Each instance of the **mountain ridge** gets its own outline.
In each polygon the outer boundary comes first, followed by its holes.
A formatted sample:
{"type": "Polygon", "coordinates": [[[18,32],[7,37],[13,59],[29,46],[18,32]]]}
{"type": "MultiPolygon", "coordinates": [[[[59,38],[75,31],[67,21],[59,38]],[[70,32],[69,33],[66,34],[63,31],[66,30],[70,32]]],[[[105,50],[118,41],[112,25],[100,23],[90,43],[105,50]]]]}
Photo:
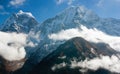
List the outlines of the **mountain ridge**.
{"type": "Polygon", "coordinates": [[[17,33],[23,32],[24,33],[28,33],[30,30],[31,29],[36,25],[38,25],[38,22],[36,21],[34,16],[29,12],[23,12],[21,9],[18,13],[14,13],[5,21],[1,27],[1,31],[2,31],[6,32],[4,31],[12,32],[19,32],[17,33]]]}
{"type": "MultiPolygon", "coordinates": [[[[26,65],[34,65],[40,62],[45,57],[57,49],[59,46],[60,45],[67,41],[67,40],[62,39],[60,40],[55,40],[51,38],[50,39],[50,35],[56,36],[55,35],[59,36],[56,38],[60,38],[62,36],[64,37],[67,34],[66,33],[63,33],[62,35],[58,35],[56,34],[62,31],[63,32],[67,30],[67,33],[69,35],[71,36],[73,32],[76,32],[76,28],[77,28],[77,32],[82,32],[83,29],[82,28],[84,27],[80,27],[84,25],[85,27],[84,26],[85,31],[83,31],[85,33],[89,31],[95,32],[93,31],[95,31],[104,33],[108,37],[113,38],[110,36],[114,36],[119,37],[120,35],[120,33],[118,32],[120,28],[119,26],[120,24],[120,20],[112,19],[104,19],[98,16],[93,12],[92,11],[85,8],[81,6],[73,6],[64,10],[60,13],[55,16],[55,17],[45,20],[43,23],[39,24],[35,19],[35,17],[31,16],[31,13],[30,16],[25,16],[29,14],[27,13],[24,14],[23,13],[25,12],[21,11],[17,13],[12,15],[12,17],[8,18],[8,20],[3,24],[5,24],[1,30],[2,31],[7,32],[11,32],[24,33],[28,35],[28,44],[30,41],[30,45],[34,47],[30,48],[32,47],[26,47],[27,56],[28,54],[29,56],[27,62],[28,64],[26,65]],[[72,31],[70,32],[68,32],[68,31],[72,31]],[[26,20],[27,18],[27,22],[26,20]],[[33,49],[35,50],[32,50],[33,49]]],[[[98,38],[99,39],[95,38],[99,41],[103,41],[102,40],[98,38]]],[[[91,34],[90,36],[94,35],[95,34],[91,34]]],[[[107,48],[106,46],[108,45],[105,45],[106,49],[107,48]]],[[[118,37],[117,39],[119,39],[118,37]]],[[[76,37],[76,34],[75,35],[76,37]]],[[[103,46],[104,48],[104,45],[103,46]]]]}
{"type": "MultiPolygon", "coordinates": [[[[75,58],[77,61],[81,61],[87,59],[91,59],[96,57],[100,57],[100,55],[98,54],[104,55],[108,55],[110,56],[116,53],[113,53],[116,51],[112,50],[114,51],[110,50],[113,48],[107,48],[109,49],[104,48],[104,50],[111,52],[110,54],[105,52],[100,49],[95,45],[91,43],[90,43],[82,38],[80,37],[76,37],[74,38],[73,38],[67,41],[63,44],[60,45],[57,49],[58,50],[52,51],[54,52],[50,54],[46,57],[37,65],[32,69],[34,70],[31,70],[30,74],[38,73],[39,74],[62,74],[60,73],[67,74],[76,74],[74,73],[79,74],[94,74],[92,73],[98,74],[100,69],[99,69],[96,71],[91,70],[87,69],[89,70],[85,69],[88,71],[82,73],[82,68],[76,67],[76,68],[72,68],[70,64],[71,64],[71,62],[72,60],[74,64],[75,62],[75,58]]],[[[113,74],[113,73],[103,69],[103,71],[104,71],[108,74],[113,74]]],[[[74,65],[72,66],[74,67],[74,65]]]]}

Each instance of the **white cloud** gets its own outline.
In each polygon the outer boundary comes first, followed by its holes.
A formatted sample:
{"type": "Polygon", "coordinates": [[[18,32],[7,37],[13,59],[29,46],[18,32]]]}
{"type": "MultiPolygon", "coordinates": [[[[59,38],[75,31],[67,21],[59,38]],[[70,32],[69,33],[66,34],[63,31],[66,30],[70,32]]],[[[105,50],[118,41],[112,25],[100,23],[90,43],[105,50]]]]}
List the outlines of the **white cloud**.
{"type": "Polygon", "coordinates": [[[18,6],[23,5],[23,3],[27,0],[12,0],[8,3],[12,6],[18,6]]]}
{"type": "Polygon", "coordinates": [[[116,2],[120,2],[120,0],[115,0],[116,2]]]}
{"type": "Polygon", "coordinates": [[[76,57],[75,59],[74,56],[72,61],[70,60],[71,63],[70,64],[65,62],[58,64],[53,65],[53,66],[50,68],[54,71],[58,69],[61,69],[65,67],[70,67],[72,69],[80,68],[80,70],[78,71],[82,72],[86,72],[89,70],[87,69],[95,71],[101,68],[102,68],[115,73],[120,73],[120,58],[119,60],[120,56],[120,55],[116,55],[118,54],[114,55],[110,56],[112,57],[108,56],[106,56],[100,55],[102,56],[91,59],[86,58],[84,61],[80,60],[82,61],[78,61],[76,57]]]}
{"type": "MultiPolygon", "coordinates": [[[[68,40],[75,37],[82,37],[87,40],[91,42],[97,43],[102,42],[109,44],[111,47],[117,51],[120,51],[120,37],[112,36],[106,34],[100,31],[95,28],[93,29],[89,29],[86,27],[81,25],[79,28],[74,28],[60,31],[60,32],[49,35],[47,36],[51,39],[56,41],[60,40],[60,41],[64,40],[68,40]]],[[[83,68],[82,71],[87,71],[86,69],[96,70],[100,68],[103,68],[108,70],[112,72],[120,73],[120,61],[119,57],[120,58],[119,54],[117,55],[116,53],[117,57],[114,55],[111,56],[113,57],[105,56],[101,56],[100,58],[96,58],[89,60],[87,59],[83,61],[75,61],[77,60],[71,61],[71,68],[81,67],[83,68]]],[[[80,69],[79,71],[81,71],[80,69]]]]}
{"type": "Polygon", "coordinates": [[[112,36],[106,34],[100,31],[95,28],[93,29],[89,29],[84,26],[81,25],[80,28],[74,28],[60,31],[60,32],[49,35],[48,36],[49,38],[56,41],[59,40],[68,40],[75,37],[82,37],[88,41],[96,43],[103,42],[108,44],[114,49],[117,51],[120,51],[120,37],[112,36]]]}
{"type": "Polygon", "coordinates": [[[8,15],[9,13],[10,12],[2,11],[4,12],[0,12],[1,15],[8,15]]]}
{"type": "Polygon", "coordinates": [[[58,69],[60,69],[66,67],[67,65],[64,61],[63,63],[57,64],[54,65],[51,69],[54,71],[58,69]]]}
{"type": "Polygon", "coordinates": [[[64,3],[68,3],[66,4],[70,5],[76,0],[56,0],[56,4],[59,5],[64,3]]]}
{"type": "Polygon", "coordinates": [[[76,0],[68,0],[68,5],[70,5],[76,0]]]}
{"type": "Polygon", "coordinates": [[[104,8],[108,6],[109,7],[116,5],[119,5],[120,1],[120,0],[99,0],[97,4],[95,4],[99,7],[104,7],[104,8]]]}
{"type": "MultiPolygon", "coordinates": [[[[99,59],[98,57],[93,59],[87,60],[89,59],[87,59],[83,61],[75,61],[77,60],[71,61],[71,68],[73,68],[73,69],[77,67],[80,67],[84,69],[96,70],[98,70],[100,68],[106,69],[112,72],[120,73],[120,59],[114,55],[110,56],[112,57],[106,56],[101,56],[99,59]]],[[[88,70],[86,70],[86,71],[87,71],[88,70]]]]}
{"type": "Polygon", "coordinates": [[[99,0],[97,4],[98,7],[102,7],[103,6],[104,0],[99,0]]]}
{"type": "Polygon", "coordinates": [[[21,59],[25,58],[26,53],[24,47],[26,45],[26,41],[27,35],[23,34],[10,33],[0,32],[0,56],[1,56],[5,59],[11,61],[17,60],[21,60],[21,59]]]}
{"type": "Polygon", "coordinates": [[[56,0],[56,4],[59,4],[57,5],[64,3],[66,1],[64,0],[56,0]]]}
{"type": "Polygon", "coordinates": [[[6,15],[10,13],[5,11],[3,6],[1,4],[0,7],[0,15],[6,15]]]}
{"type": "Polygon", "coordinates": [[[95,9],[99,15],[103,17],[107,17],[118,18],[119,20],[120,16],[119,14],[120,12],[119,10],[120,6],[120,0],[96,0],[99,1],[95,4],[96,8],[95,6],[96,9],[95,9]]]}
{"type": "Polygon", "coordinates": [[[3,10],[4,8],[1,4],[0,6],[0,10],[3,10]]]}

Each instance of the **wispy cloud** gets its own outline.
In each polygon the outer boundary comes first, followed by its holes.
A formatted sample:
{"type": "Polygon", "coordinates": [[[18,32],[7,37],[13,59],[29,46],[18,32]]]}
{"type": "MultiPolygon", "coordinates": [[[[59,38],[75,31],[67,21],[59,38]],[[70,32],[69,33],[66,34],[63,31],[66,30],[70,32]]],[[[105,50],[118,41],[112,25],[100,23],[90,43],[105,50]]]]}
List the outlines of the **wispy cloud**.
{"type": "Polygon", "coordinates": [[[4,9],[4,8],[1,4],[0,6],[0,10],[4,9]]]}
{"type": "Polygon", "coordinates": [[[6,12],[4,8],[4,6],[0,5],[0,15],[8,15],[9,13],[10,12],[6,12]]]}
{"type": "Polygon", "coordinates": [[[26,0],[11,0],[9,3],[10,6],[14,6],[17,7],[23,5],[26,0]]]}
{"type": "MultiPolygon", "coordinates": [[[[109,17],[116,18],[120,19],[120,14],[119,16],[120,10],[120,0],[97,0],[96,4],[95,2],[95,8],[97,9],[95,9],[98,14],[102,17],[109,17]]],[[[94,10],[94,9],[93,8],[93,10],[94,10]]]]}
{"type": "Polygon", "coordinates": [[[0,12],[0,15],[7,15],[11,13],[4,11],[2,12],[0,12]]]}
{"type": "Polygon", "coordinates": [[[64,0],[56,0],[56,4],[58,5],[64,3],[66,1],[64,0]]]}
{"type": "Polygon", "coordinates": [[[68,0],[68,5],[70,5],[76,0],[68,0]]]}
{"type": "Polygon", "coordinates": [[[120,0],[116,0],[114,1],[120,2],[120,0]]]}
{"type": "Polygon", "coordinates": [[[120,0],[99,0],[97,4],[95,4],[99,7],[110,6],[115,5],[120,3],[120,0]]]}
{"type": "Polygon", "coordinates": [[[103,6],[104,0],[99,0],[97,4],[98,7],[102,7],[103,6]]]}
{"type": "Polygon", "coordinates": [[[56,0],[56,4],[59,5],[65,3],[69,5],[70,5],[76,0],[56,0]]]}

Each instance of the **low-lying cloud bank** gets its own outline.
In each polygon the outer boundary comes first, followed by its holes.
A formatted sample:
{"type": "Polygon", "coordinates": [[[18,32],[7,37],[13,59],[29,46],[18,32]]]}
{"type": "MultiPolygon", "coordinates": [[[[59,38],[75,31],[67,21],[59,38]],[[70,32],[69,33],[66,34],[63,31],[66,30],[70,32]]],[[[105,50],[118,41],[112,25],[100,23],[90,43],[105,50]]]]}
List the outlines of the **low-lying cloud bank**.
{"type": "Polygon", "coordinates": [[[25,58],[26,54],[24,46],[25,48],[27,40],[27,35],[23,34],[11,33],[0,32],[0,56],[7,60],[11,61],[20,60],[24,58],[25,58]]]}
{"type": "MultiPolygon", "coordinates": [[[[70,39],[76,37],[82,37],[88,41],[96,43],[103,42],[109,44],[111,48],[112,47],[115,50],[119,52],[120,52],[120,37],[115,36],[111,36],[104,33],[105,32],[100,31],[95,28],[91,29],[89,29],[86,27],[82,25],[78,28],[74,28],[60,31],[60,32],[48,35],[49,38],[55,41],[69,40],[70,39]]],[[[93,59],[81,61],[79,62],[75,61],[71,61],[71,68],[80,67],[81,67],[86,70],[87,69],[96,70],[100,68],[103,68],[108,70],[112,72],[120,73],[120,54],[116,55],[118,56],[114,55],[110,57],[108,56],[101,56],[99,59],[98,57],[93,59]]]]}
{"type": "Polygon", "coordinates": [[[100,68],[101,68],[111,71],[111,72],[120,73],[120,59],[114,55],[110,57],[108,56],[101,56],[99,59],[98,57],[90,60],[87,60],[87,59],[83,61],[77,62],[76,60],[72,61],[71,62],[71,68],[73,68],[73,69],[77,67],[83,68],[84,69],[97,70],[100,68]]]}
{"type": "Polygon", "coordinates": [[[48,35],[49,38],[56,41],[58,40],[62,41],[63,40],[68,40],[75,37],[81,37],[87,40],[88,41],[96,43],[103,42],[108,44],[114,49],[117,51],[120,51],[120,37],[115,36],[111,36],[104,33],[105,32],[100,31],[95,28],[93,29],[89,29],[86,27],[82,25],[78,28],[74,28],[60,31],[60,32],[48,35]]]}
{"type": "Polygon", "coordinates": [[[55,65],[51,67],[51,71],[52,69],[53,71],[67,67],[71,68],[72,69],[80,68],[80,70],[78,71],[82,72],[86,72],[89,70],[87,69],[95,71],[101,68],[104,69],[105,69],[114,73],[120,73],[120,60],[117,56],[113,55],[111,57],[107,56],[102,56],[102,55],[99,57],[97,57],[93,59],[89,59],[85,58],[87,59],[83,61],[77,61],[77,59],[72,60],[71,63],[72,64],[69,64],[65,62],[59,64],[55,64],[55,65]]]}

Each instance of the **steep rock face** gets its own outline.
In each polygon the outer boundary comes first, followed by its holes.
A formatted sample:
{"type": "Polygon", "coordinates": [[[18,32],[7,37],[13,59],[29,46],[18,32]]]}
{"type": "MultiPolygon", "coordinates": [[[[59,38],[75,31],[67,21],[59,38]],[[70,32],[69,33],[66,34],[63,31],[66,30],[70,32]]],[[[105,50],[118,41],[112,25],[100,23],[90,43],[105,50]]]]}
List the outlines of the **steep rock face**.
{"type": "Polygon", "coordinates": [[[31,54],[29,55],[31,60],[34,60],[33,63],[38,63],[43,58],[53,51],[61,44],[65,42],[66,41],[55,41],[50,39],[49,36],[50,34],[54,33],[58,33],[60,31],[73,28],[77,28],[82,25],[86,26],[87,27],[93,29],[91,28],[96,28],[103,31],[104,32],[108,34],[113,35],[119,36],[120,34],[118,31],[120,28],[119,26],[120,20],[114,19],[105,19],[101,18],[95,14],[95,13],[90,10],[89,10],[82,6],[73,6],[66,9],[54,17],[49,19],[48,19],[39,25],[36,24],[38,24],[34,17],[33,17],[31,13],[19,11],[17,14],[13,14],[12,16],[7,19],[5,23],[3,23],[3,25],[1,29],[2,31],[13,32],[18,32],[27,33],[29,35],[28,38],[28,42],[32,41],[34,43],[30,45],[39,45],[35,47],[34,50],[30,51],[27,50],[28,54],[31,53],[33,54],[31,56],[31,54]],[[110,29],[112,30],[109,30],[110,29]]]}
{"type": "MultiPolygon", "coordinates": [[[[0,31],[12,33],[13,32],[18,33],[22,33],[26,35],[27,37],[26,43],[27,42],[33,42],[31,41],[33,40],[29,39],[35,35],[30,36],[31,34],[30,30],[31,31],[33,31],[34,27],[36,27],[39,23],[37,22],[32,14],[28,12],[24,12],[21,10],[17,13],[12,14],[5,22],[4,22],[0,28],[0,31]]],[[[28,53],[30,56],[29,52],[31,51],[28,49],[33,49],[29,44],[28,46],[26,45],[25,47],[27,55],[26,56],[24,59],[12,61],[9,61],[4,58],[0,57],[1,58],[0,61],[1,61],[0,65],[2,65],[1,69],[2,67],[2,70],[0,71],[7,72],[12,72],[17,70],[23,67],[24,64],[26,60],[25,58],[29,58],[27,57],[28,53]]],[[[12,43],[8,43],[8,46],[12,45],[12,43]]],[[[13,44],[14,46],[14,41],[13,44]]]]}
{"type": "Polygon", "coordinates": [[[89,28],[96,28],[108,34],[113,35],[118,35],[119,37],[120,33],[118,33],[118,29],[120,29],[119,25],[120,21],[119,19],[107,18],[103,19],[105,18],[101,18],[95,14],[95,13],[90,10],[86,9],[85,7],[79,6],[73,6],[71,7],[70,7],[66,9],[60,13],[55,16],[55,17],[48,19],[41,24],[39,28],[40,31],[41,29],[41,33],[42,37],[45,37],[46,34],[56,33],[60,31],[61,30],[65,30],[67,29],[79,27],[81,25],[83,25],[89,28]],[[109,30],[110,29],[112,30],[109,30]]]}
{"type": "MultiPolygon", "coordinates": [[[[26,48],[27,56],[28,56],[33,52],[35,52],[30,50],[30,49],[34,49],[34,46],[38,44],[39,40],[40,39],[36,36],[38,35],[39,36],[36,32],[35,34],[36,28],[37,26],[38,28],[39,23],[38,23],[33,15],[29,12],[23,12],[21,9],[18,13],[14,13],[4,22],[0,28],[0,31],[7,32],[11,32],[9,33],[13,32],[18,33],[22,33],[27,35],[27,40],[28,46],[24,48],[26,48]]],[[[38,29],[37,32],[39,32],[38,29]]]]}
{"type": "MultiPolygon", "coordinates": [[[[120,32],[117,31],[120,29],[119,25],[120,21],[120,20],[114,19],[105,19],[101,18],[94,13],[92,11],[80,6],[73,6],[64,10],[64,11],[52,18],[48,19],[41,24],[37,26],[34,25],[36,22],[33,17],[29,14],[29,17],[27,12],[27,14],[20,11],[18,14],[12,15],[15,16],[7,20],[9,25],[4,25],[2,29],[2,31],[18,32],[22,32],[27,33],[29,32],[29,36],[28,38],[33,41],[33,43],[37,44],[39,45],[35,47],[34,50],[27,51],[33,54],[28,55],[31,56],[28,59],[27,63],[28,69],[29,65],[31,65],[39,63],[42,59],[55,50],[56,50],[59,45],[63,44],[66,40],[56,41],[49,38],[49,35],[53,33],[58,33],[59,31],[78,27],[82,25],[86,26],[87,27],[93,29],[91,28],[96,28],[103,31],[104,32],[108,34],[113,35],[120,36],[120,32]],[[36,27],[32,30],[30,29],[34,27],[34,26],[36,27]],[[27,19],[25,18],[29,18],[30,19],[27,19]],[[16,19],[18,20],[13,20],[16,19]],[[27,22],[25,21],[27,20],[27,22]],[[17,23],[17,27],[16,25],[17,23]],[[109,30],[110,29],[112,30],[109,30]]],[[[103,54],[107,54],[110,55],[109,53],[106,53],[107,50],[103,50],[98,52],[102,52],[103,54]],[[105,51],[104,53],[103,52],[104,51],[105,51]]],[[[104,44],[105,46],[106,49],[107,47],[104,43],[103,45],[101,43],[101,46],[97,46],[99,47],[99,50],[101,47],[102,46],[104,47],[104,44]]],[[[86,54],[86,56],[88,56],[87,53],[91,52],[89,50],[86,54]]],[[[94,55],[90,54],[93,56],[96,56],[94,55]]],[[[77,46],[78,48],[80,47],[78,46],[77,46]]],[[[111,50],[110,53],[112,53],[111,50]]],[[[28,49],[30,49],[29,47],[28,49]]]]}
{"type": "Polygon", "coordinates": [[[51,33],[56,33],[62,30],[64,30],[78,27],[83,23],[80,23],[84,21],[82,20],[87,18],[92,19],[88,22],[92,21],[93,22],[100,19],[99,18],[96,14],[92,13],[92,11],[88,10],[85,8],[81,6],[76,6],[78,7],[72,6],[74,7],[70,7],[65,10],[59,14],[52,18],[48,19],[39,25],[36,29],[36,33],[39,34],[40,34],[40,41],[39,45],[36,50],[35,54],[32,55],[30,59],[32,59],[32,60],[36,57],[36,60],[33,61],[33,63],[37,63],[38,62],[44,57],[53,51],[62,43],[64,43],[64,41],[54,41],[50,39],[49,39],[48,35],[53,34],[51,33]],[[40,58],[37,59],[37,57],[38,57],[40,58]]]}
{"type": "Polygon", "coordinates": [[[2,74],[5,74],[13,72],[21,68],[22,68],[22,67],[24,64],[26,60],[25,58],[20,60],[13,61],[9,61],[1,57],[0,58],[1,63],[0,64],[1,67],[0,70],[1,68],[0,72],[2,72],[2,74]]]}
{"type": "Polygon", "coordinates": [[[15,13],[8,18],[3,24],[1,28],[1,31],[8,32],[16,32],[21,33],[19,32],[25,33],[29,33],[29,31],[37,25],[38,25],[38,22],[37,22],[32,14],[28,12],[24,12],[21,10],[17,13],[15,13]]]}
{"type": "MultiPolygon", "coordinates": [[[[100,55],[108,55],[110,56],[117,53],[117,52],[113,50],[113,49],[109,47],[110,48],[105,48],[107,47],[106,45],[102,48],[101,49],[95,44],[90,43],[82,38],[78,37],[71,39],[67,41],[63,44],[62,44],[52,53],[46,57],[35,67],[34,68],[30,73],[31,74],[62,74],[60,73],[65,74],[82,74],[82,72],[79,71],[80,68],[78,68],[72,69],[70,66],[71,61],[75,59],[77,59],[77,61],[85,60],[87,57],[87,59],[91,59],[96,57],[100,57],[100,55]],[[110,53],[103,52],[106,51],[110,53]]],[[[104,69],[99,69],[96,71],[88,70],[88,71],[83,73],[83,74],[97,74],[105,72],[103,73],[108,74],[112,74],[112,73],[104,69]]]]}
{"type": "Polygon", "coordinates": [[[113,35],[119,36],[120,34],[118,31],[119,28],[120,30],[120,27],[118,26],[120,22],[120,20],[114,19],[105,19],[101,18],[95,14],[95,13],[90,10],[86,9],[85,7],[79,6],[73,6],[71,7],[70,7],[66,9],[54,17],[49,19],[48,19],[42,23],[36,28],[35,33],[38,34],[39,34],[40,42],[37,48],[36,49],[35,54],[32,55],[30,59],[34,60],[33,63],[37,63],[37,62],[41,61],[41,59],[53,51],[61,44],[65,42],[65,40],[57,41],[57,40],[55,41],[49,38],[49,35],[55,33],[69,29],[81,27],[79,26],[83,25],[88,28],[92,29],[95,28],[104,32],[108,34],[113,35]],[[34,59],[35,57],[37,59],[34,59]],[[109,30],[110,29],[112,30],[109,30]]]}

